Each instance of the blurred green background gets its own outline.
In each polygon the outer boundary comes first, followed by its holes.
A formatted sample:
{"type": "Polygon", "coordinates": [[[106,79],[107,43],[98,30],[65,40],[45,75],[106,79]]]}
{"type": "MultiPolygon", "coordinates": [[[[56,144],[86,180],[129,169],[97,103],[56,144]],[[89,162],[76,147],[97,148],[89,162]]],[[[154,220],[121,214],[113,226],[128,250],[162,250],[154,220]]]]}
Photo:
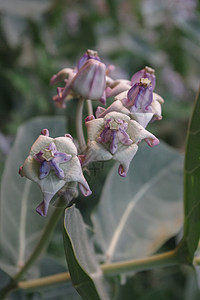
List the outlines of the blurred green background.
{"type": "MultiPolygon", "coordinates": [[[[0,175],[2,171],[5,158],[15,136],[18,126],[32,117],[44,115],[66,115],[71,122],[70,128],[73,132],[73,119],[70,114],[75,108],[74,101],[68,102],[66,110],[61,110],[55,107],[51,97],[56,93],[56,88],[49,85],[50,77],[64,67],[74,67],[77,60],[88,49],[96,49],[104,63],[117,65],[114,74],[115,78],[124,78],[129,79],[133,74],[147,65],[155,69],[157,77],[156,90],[165,100],[163,107],[163,120],[152,124],[147,128],[152,132],[180,151],[184,151],[185,138],[187,126],[195,96],[199,87],[200,49],[200,3],[196,0],[137,0],[133,1],[111,0],[73,0],[0,0],[0,101],[1,105],[0,114],[0,175]]],[[[175,268],[170,272],[147,272],[139,274],[129,281],[121,292],[127,293],[127,300],[137,297],[136,299],[197,299],[197,292],[187,271],[182,272],[175,268]]]]}

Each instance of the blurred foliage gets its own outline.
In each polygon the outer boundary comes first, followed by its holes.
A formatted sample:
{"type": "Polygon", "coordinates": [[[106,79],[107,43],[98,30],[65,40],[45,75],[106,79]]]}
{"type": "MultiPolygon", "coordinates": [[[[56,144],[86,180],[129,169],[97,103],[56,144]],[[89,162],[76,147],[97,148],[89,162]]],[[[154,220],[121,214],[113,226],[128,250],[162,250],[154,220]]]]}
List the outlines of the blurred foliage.
{"type": "Polygon", "coordinates": [[[38,1],[10,0],[0,4],[1,19],[0,28],[0,80],[1,84],[0,95],[1,102],[0,125],[0,130],[6,133],[15,133],[18,125],[24,120],[37,115],[68,114],[68,111],[59,111],[51,100],[52,96],[55,92],[55,88],[49,88],[49,80],[51,76],[63,67],[67,66],[71,67],[87,48],[97,49],[103,61],[118,65],[113,75],[117,78],[124,76],[128,79],[135,72],[147,65],[151,66],[157,70],[157,92],[161,94],[166,101],[163,110],[164,122],[152,126],[153,130],[158,131],[163,139],[177,147],[183,147],[185,132],[185,125],[191,110],[191,103],[198,88],[198,64],[200,60],[199,50],[200,40],[200,21],[199,8],[195,0],[179,1],[164,0],[120,1],[107,0],[89,1],[62,1],[48,0],[38,1]],[[178,124],[177,128],[170,126],[171,122],[178,124]],[[170,139],[170,135],[176,137],[170,139]]]}
{"type": "MultiPolygon", "coordinates": [[[[22,122],[32,117],[40,115],[66,115],[70,121],[72,117],[71,111],[75,109],[75,101],[68,104],[65,111],[58,110],[51,99],[55,92],[55,87],[49,87],[49,79],[63,67],[73,67],[79,57],[89,48],[97,50],[104,63],[117,65],[112,77],[119,78],[123,77],[128,78],[137,71],[147,65],[156,69],[157,79],[156,91],[166,100],[163,106],[163,120],[150,125],[149,130],[168,143],[182,150],[184,149],[186,130],[188,119],[191,113],[192,104],[199,85],[200,45],[200,4],[195,0],[137,0],[133,1],[111,0],[78,0],[74,1],[64,0],[28,0],[5,0],[0,2],[0,101],[1,105],[0,116],[0,174],[2,173],[3,161],[18,127],[22,122]]],[[[122,287],[121,294],[126,290],[127,300],[135,297],[139,299],[187,299],[181,296],[185,293],[183,288],[188,280],[188,273],[177,273],[171,269],[170,274],[161,270],[154,275],[150,272],[141,273],[131,279],[126,285],[122,287]]],[[[69,131],[73,134],[73,122],[69,126],[69,131]]]]}

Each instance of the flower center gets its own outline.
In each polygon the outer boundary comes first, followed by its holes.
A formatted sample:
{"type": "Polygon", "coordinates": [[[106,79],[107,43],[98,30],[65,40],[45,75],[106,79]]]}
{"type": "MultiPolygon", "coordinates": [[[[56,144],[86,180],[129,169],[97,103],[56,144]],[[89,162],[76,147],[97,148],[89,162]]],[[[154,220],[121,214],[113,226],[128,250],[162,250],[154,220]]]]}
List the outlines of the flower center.
{"type": "Polygon", "coordinates": [[[46,161],[50,161],[51,160],[55,157],[53,151],[52,150],[47,148],[48,149],[44,149],[44,153],[42,154],[42,158],[46,160],[46,161]]]}
{"type": "Polygon", "coordinates": [[[127,146],[133,143],[126,131],[128,127],[128,123],[123,120],[119,119],[108,119],[105,124],[104,128],[100,135],[97,139],[97,143],[98,142],[105,144],[108,144],[109,149],[112,154],[116,153],[119,144],[122,144],[127,146]]]}
{"type": "Polygon", "coordinates": [[[146,88],[151,85],[151,81],[147,78],[141,78],[139,84],[141,86],[145,87],[146,88]]]}
{"type": "Polygon", "coordinates": [[[116,120],[112,120],[114,121],[109,121],[109,126],[111,130],[119,130],[121,124],[119,124],[121,123],[116,120]]]}

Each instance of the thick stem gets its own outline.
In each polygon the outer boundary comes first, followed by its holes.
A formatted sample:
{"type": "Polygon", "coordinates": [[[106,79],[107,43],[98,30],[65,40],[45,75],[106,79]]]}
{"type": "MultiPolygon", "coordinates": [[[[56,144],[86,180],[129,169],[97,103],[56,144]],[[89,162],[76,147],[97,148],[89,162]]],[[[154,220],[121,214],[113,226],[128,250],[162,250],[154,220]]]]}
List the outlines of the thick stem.
{"type": "MultiPolygon", "coordinates": [[[[133,271],[141,271],[153,269],[160,267],[166,267],[174,265],[179,265],[181,263],[177,255],[177,249],[162,254],[158,254],[148,257],[140,259],[129,260],[127,261],[119,262],[108,264],[102,264],[100,267],[104,274],[109,276],[122,274],[123,273],[133,271]]],[[[28,289],[46,285],[53,284],[70,280],[70,275],[67,271],[66,273],[56,274],[56,275],[44,277],[40,279],[36,280],[25,281],[19,282],[18,288],[28,289]]]]}
{"type": "Polygon", "coordinates": [[[83,110],[84,98],[80,97],[77,108],[76,117],[76,129],[77,137],[81,153],[82,152],[85,150],[86,146],[85,140],[83,132],[82,119],[83,110]]]}
{"type": "Polygon", "coordinates": [[[30,257],[22,268],[12,279],[8,284],[8,285],[3,288],[0,293],[1,299],[7,295],[10,291],[18,287],[18,283],[19,281],[33,264],[48,244],[50,237],[54,230],[63,212],[63,208],[55,208],[55,209],[40,238],[40,239],[37,244],[30,257]]]}

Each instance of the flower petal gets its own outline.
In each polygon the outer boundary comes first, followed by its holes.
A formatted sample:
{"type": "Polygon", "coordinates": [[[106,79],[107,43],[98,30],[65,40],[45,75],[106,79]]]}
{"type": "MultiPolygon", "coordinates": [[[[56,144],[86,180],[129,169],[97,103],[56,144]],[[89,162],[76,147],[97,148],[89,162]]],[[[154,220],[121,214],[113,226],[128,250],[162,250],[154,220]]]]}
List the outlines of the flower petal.
{"type": "Polygon", "coordinates": [[[125,177],[128,171],[129,167],[131,161],[135,155],[138,149],[138,146],[135,144],[133,144],[128,147],[122,147],[120,151],[119,149],[113,156],[113,159],[119,162],[121,166],[119,170],[118,171],[120,176],[125,177]]]}
{"type": "Polygon", "coordinates": [[[46,149],[50,144],[53,140],[53,138],[47,136],[41,135],[37,138],[37,139],[32,146],[30,151],[30,155],[34,156],[35,154],[39,153],[42,149],[46,149]]]}
{"type": "Polygon", "coordinates": [[[51,168],[50,165],[50,163],[49,162],[44,160],[41,164],[40,167],[40,174],[39,178],[42,179],[46,177],[46,175],[47,177],[49,173],[51,168]]]}
{"type": "Polygon", "coordinates": [[[60,166],[59,168],[58,162],[57,164],[53,158],[50,162],[49,162],[55,172],[56,176],[60,179],[64,179],[64,172],[60,166]]]}
{"type": "Polygon", "coordinates": [[[55,156],[53,160],[54,160],[55,163],[64,163],[68,161],[72,158],[72,155],[71,154],[67,154],[62,152],[57,152],[53,155],[55,156]]]}
{"type": "Polygon", "coordinates": [[[147,139],[153,141],[158,139],[152,134],[148,131],[143,128],[139,123],[133,120],[132,119],[129,123],[129,128],[128,126],[127,132],[132,140],[133,140],[133,142],[137,144],[139,142],[144,139],[147,139]]]}

